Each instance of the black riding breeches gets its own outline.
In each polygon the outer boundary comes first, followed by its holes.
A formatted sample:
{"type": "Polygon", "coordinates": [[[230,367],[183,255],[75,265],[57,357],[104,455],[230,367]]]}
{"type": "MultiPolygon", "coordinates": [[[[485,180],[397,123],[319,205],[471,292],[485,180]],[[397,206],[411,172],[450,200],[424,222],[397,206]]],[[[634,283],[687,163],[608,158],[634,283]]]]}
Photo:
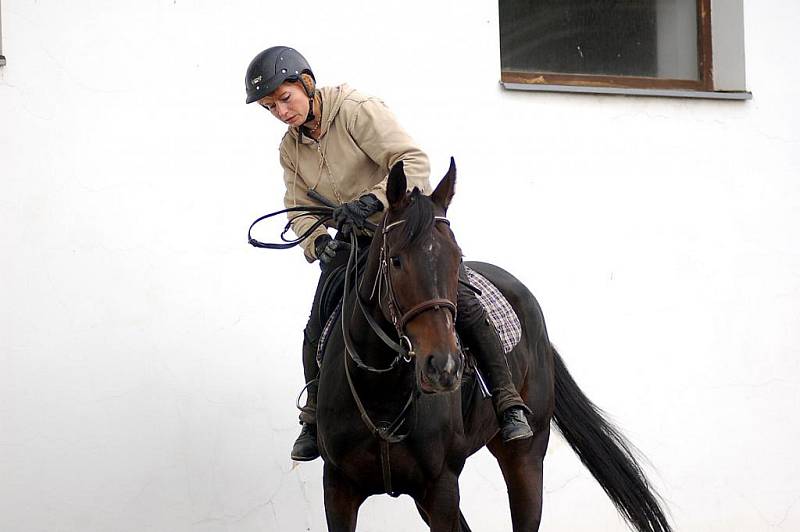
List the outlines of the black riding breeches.
{"type": "MultiPolygon", "coordinates": [[[[332,273],[341,267],[346,266],[349,256],[349,248],[339,250],[332,260],[321,272],[316,289],[308,321],[304,331],[305,340],[315,345],[319,340],[326,321],[329,317],[323,308],[325,301],[322,299],[326,296],[325,291],[326,286],[329,282],[332,273]]],[[[357,240],[359,248],[359,255],[366,253],[371,241],[371,237],[363,236],[359,236],[357,240]]],[[[336,239],[349,242],[349,236],[337,234],[336,239]]],[[[313,360],[311,365],[316,366],[316,361],[313,360]]]]}
{"type": "MultiPolygon", "coordinates": [[[[487,375],[496,412],[499,415],[511,406],[519,406],[528,410],[515,388],[500,337],[492,322],[486,309],[481,303],[473,290],[459,282],[458,291],[456,328],[460,336],[467,344],[477,361],[479,366],[487,375]]],[[[459,278],[464,281],[469,281],[463,263],[459,272],[459,278]]]]}
{"type": "MultiPolygon", "coordinates": [[[[486,315],[485,309],[472,289],[460,282],[459,281],[457,295],[457,306],[456,327],[459,331],[472,326],[479,320],[485,319],[486,315]]],[[[465,267],[462,262],[459,271],[459,279],[466,282],[469,282],[465,267]]]]}
{"type": "MultiPolygon", "coordinates": [[[[328,317],[327,300],[331,297],[326,294],[330,289],[329,285],[334,272],[347,264],[349,256],[349,248],[339,250],[329,264],[321,271],[308,321],[304,331],[304,336],[302,350],[302,359],[305,379],[308,394],[305,407],[301,409],[300,420],[305,423],[315,424],[317,380],[319,372],[316,355],[319,340],[328,317]]],[[[359,254],[366,251],[371,241],[370,237],[361,236],[357,239],[359,247],[359,254]]],[[[337,233],[336,240],[349,241],[349,237],[337,233]]]]}

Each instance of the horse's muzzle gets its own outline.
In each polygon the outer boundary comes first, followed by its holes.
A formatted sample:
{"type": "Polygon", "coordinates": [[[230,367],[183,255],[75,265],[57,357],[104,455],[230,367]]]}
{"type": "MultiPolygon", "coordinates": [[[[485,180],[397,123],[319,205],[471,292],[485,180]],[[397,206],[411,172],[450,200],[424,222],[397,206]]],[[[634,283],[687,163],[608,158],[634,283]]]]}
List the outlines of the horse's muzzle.
{"type": "Polygon", "coordinates": [[[463,361],[461,355],[457,353],[450,353],[440,354],[430,354],[421,359],[418,357],[418,383],[420,391],[424,393],[442,393],[456,390],[460,386],[463,367],[463,361]]]}

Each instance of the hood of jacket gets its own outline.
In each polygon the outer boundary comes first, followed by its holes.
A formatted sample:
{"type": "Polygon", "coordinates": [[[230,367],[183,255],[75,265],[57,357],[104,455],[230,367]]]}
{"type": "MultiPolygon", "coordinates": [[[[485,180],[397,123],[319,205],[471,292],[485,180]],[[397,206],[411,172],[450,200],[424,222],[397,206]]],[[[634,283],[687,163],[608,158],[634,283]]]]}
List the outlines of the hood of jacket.
{"type": "MultiPolygon", "coordinates": [[[[322,104],[322,117],[320,126],[321,132],[320,139],[326,134],[331,124],[337,115],[345,98],[356,90],[345,84],[333,87],[319,87],[318,90],[322,104]]],[[[299,127],[290,126],[287,133],[295,140],[305,144],[315,142],[310,137],[303,135],[299,127]]]]}

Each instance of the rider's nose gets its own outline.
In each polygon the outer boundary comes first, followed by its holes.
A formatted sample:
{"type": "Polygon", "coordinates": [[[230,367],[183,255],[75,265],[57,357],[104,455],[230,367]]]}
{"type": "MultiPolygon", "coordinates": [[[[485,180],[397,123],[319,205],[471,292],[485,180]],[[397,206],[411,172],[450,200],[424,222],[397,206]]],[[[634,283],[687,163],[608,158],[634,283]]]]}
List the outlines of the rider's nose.
{"type": "Polygon", "coordinates": [[[283,102],[275,102],[275,110],[277,115],[279,119],[284,120],[291,114],[287,105],[283,104],[283,102]]]}

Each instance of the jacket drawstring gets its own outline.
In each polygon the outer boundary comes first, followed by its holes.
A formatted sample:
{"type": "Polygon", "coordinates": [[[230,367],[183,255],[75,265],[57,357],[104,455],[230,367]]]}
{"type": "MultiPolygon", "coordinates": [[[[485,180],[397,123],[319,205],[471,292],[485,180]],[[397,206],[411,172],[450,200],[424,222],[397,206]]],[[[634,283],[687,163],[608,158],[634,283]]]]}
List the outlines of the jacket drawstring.
{"type": "Polygon", "coordinates": [[[292,189],[293,207],[297,207],[297,201],[296,186],[298,173],[299,157],[299,135],[295,137],[295,156],[293,176],[292,189]]]}

